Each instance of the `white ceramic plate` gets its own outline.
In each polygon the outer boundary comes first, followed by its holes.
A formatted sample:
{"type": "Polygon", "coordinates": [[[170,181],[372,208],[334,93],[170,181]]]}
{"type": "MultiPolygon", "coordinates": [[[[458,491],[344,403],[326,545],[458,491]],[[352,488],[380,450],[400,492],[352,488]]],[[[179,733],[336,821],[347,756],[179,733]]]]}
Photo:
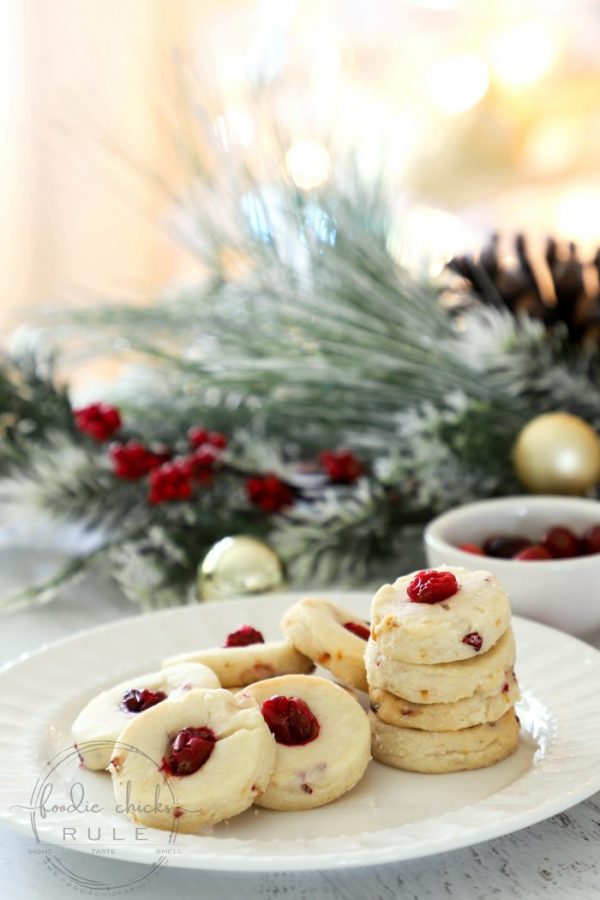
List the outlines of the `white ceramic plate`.
{"type": "MultiPolygon", "coordinates": [[[[70,724],[80,707],[96,692],[131,675],[158,667],[162,658],[186,650],[220,644],[227,633],[245,621],[260,628],[267,639],[277,637],[281,612],[297,598],[288,594],[176,609],[122,620],[81,633],[20,659],[0,673],[0,820],[30,834],[34,825],[42,842],[87,852],[110,852],[112,857],[155,865],[169,853],[169,865],[189,868],[238,871],[311,870],[391,862],[447,851],[513,832],[568,808],[600,789],[600,653],[578,640],[540,624],[514,618],[518,650],[517,671],[524,695],[518,710],[523,728],[519,751],[499,765],[479,771],[438,776],[405,773],[372,762],[363,780],[353,791],[328,807],[297,813],[250,810],[202,836],[172,835],[146,828],[137,835],[133,824],[115,811],[109,776],[85,771],[70,752],[70,724]],[[45,806],[65,804],[71,790],[86,792],[78,811],[57,809],[41,817],[36,792],[44,780],[53,787],[45,806]]],[[[366,593],[328,595],[367,618],[369,605],[366,593]]]]}

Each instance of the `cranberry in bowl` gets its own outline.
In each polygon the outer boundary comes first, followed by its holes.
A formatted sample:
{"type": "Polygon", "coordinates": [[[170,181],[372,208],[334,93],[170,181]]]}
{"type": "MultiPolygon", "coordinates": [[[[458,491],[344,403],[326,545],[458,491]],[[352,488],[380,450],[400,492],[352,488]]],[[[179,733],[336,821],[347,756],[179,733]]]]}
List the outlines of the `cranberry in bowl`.
{"type": "Polygon", "coordinates": [[[565,544],[549,542],[547,546],[553,553],[542,553],[539,549],[550,529],[566,529],[579,539],[600,523],[600,502],[590,499],[560,496],[517,496],[480,501],[464,505],[441,515],[430,522],[425,531],[424,539],[427,561],[431,568],[445,564],[473,569],[487,569],[497,577],[508,591],[514,612],[577,635],[587,634],[600,628],[600,554],[580,545],[576,555],[558,556],[565,544]]]}

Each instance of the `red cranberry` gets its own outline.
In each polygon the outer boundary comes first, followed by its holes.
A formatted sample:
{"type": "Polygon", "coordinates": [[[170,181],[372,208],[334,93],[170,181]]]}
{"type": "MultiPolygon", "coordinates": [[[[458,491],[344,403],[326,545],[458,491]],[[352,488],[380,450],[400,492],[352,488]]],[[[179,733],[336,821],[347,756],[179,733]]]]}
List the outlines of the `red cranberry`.
{"type": "Polygon", "coordinates": [[[477,653],[481,650],[483,643],[483,639],[481,635],[477,632],[472,632],[464,636],[461,643],[471,646],[477,653]]]}
{"type": "Polygon", "coordinates": [[[370,638],[370,632],[369,628],[365,625],[361,623],[346,622],[343,627],[358,637],[366,641],[370,638]]]}
{"type": "Polygon", "coordinates": [[[530,545],[531,541],[522,536],[492,535],[487,538],[483,545],[484,554],[488,556],[507,559],[512,558],[518,553],[530,545]]]}
{"type": "Polygon", "coordinates": [[[165,700],[167,696],[163,691],[153,691],[145,689],[140,690],[132,689],[125,692],[121,703],[121,707],[128,712],[139,713],[165,700]]]}
{"type": "Polygon", "coordinates": [[[458,592],[459,586],[455,576],[449,572],[430,569],[419,572],[410,583],[407,588],[408,597],[413,602],[433,604],[444,601],[458,592]]]}
{"type": "Polygon", "coordinates": [[[600,526],[591,526],[584,534],[582,538],[583,548],[583,552],[586,554],[591,554],[600,553],[600,526]]]}
{"type": "Polygon", "coordinates": [[[547,560],[552,558],[550,552],[543,546],[538,543],[526,548],[515,555],[514,559],[523,561],[532,560],[547,560]]]}
{"type": "Polygon", "coordinates": [[[580,546],[579,540],[572,530],[564,526],[554,526],[547,530],[542,541],[543,545],[554,558],[570,558],[578,555],[580,546]]]}
{"type": "Polygon", "coordinates": [[[458,549],[464,552],[470,553],[475,555],[479,555],[484,556],[484,551],[480,546],[473,543],[465,543],[458,546],[458,549]]]}
{"type": "Polygon", "coordinates": [[[259,643],[265,643],[264,638],[261,632],[249,625],[241,625],[233,632],[228,635],[222,647],[241,647],[259,643]]]}
{"type": "Polygon", "coordinates": [[[214,749],[217,738],[212,730],[206,727],[187,727],[178,733],[171,743],[169,750],[163,759],[161,769],[168,774],[179,776],[185,776],[190,775],[197,771],[206,763],[214,749]]]}
{"type": "Polygon", "coordinates": [[[261,712],[270,730],[278,743],[290,746],[307,744],[317,738],[320,728],[318,721],[306,703],[300,698],[277,695],[265,700],[262,706],[261,712]]]}

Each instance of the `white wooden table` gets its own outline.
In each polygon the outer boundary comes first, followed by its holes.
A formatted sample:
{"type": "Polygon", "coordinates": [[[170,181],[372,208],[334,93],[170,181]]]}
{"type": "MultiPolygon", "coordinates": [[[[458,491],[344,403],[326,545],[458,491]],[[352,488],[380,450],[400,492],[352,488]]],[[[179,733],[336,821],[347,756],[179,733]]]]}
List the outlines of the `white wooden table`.
{"type": "MultiPolygon", "coordinates": [[[[459,900],[538,898],[600,898],[600,794],[580,805],[541,824],[500,839],[463,850],[406,863],[350,870],[344,873],[237,875],[202,873],[165,868],[143,884],[137,895],[147,900],[162,898],[205,898],[209,900],[253,900],[257,898],[328,900],[386,900],[393,898],[422,900],[456,896],[459,900]]],[[[52,605],[0,619],[0,664],[34,648],[99,623],[137,612],[108,583],[94,583],[69,590],[52,605]]],[[[52,880],[39,858],[31,854],[35,841],[0,828],[0,896],[9,900],[33,900],[43,896],[49,900],[56,900],[78,895],[72,889],[52,880]]],[[[107,880],[107,867],[119,867],[124,875],[130,864],[90,857],[89,876],[107,880]]],[[[600,647],[600,633],[589,640],[600,647]]]]}

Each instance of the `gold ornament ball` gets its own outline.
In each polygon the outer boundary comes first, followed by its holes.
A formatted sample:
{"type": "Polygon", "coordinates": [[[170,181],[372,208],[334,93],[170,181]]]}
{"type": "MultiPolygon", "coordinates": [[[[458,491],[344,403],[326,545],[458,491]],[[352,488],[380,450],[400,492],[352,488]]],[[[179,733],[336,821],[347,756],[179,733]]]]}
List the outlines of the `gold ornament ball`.
{"type": "Polygon", "coordinates": [[[591,426],[577,416],[565,413],[548,413],[534,418],[519,433],[513,451],[513,463],[518,478],[527,489],[535,493],[584,494],[596,485],[600,479],[600,438],[591,426]]]}
{"type": "Polygon", "coordinates": [[[266,593],[283,586],[283,572],[281,563],[276,553],[264,542],[251,536],[237,535],[224,538],[213,545],[199,566],[197,584],[197,594],[200,600],[212,601],[231,598],[242,595],[266,593]]]}

